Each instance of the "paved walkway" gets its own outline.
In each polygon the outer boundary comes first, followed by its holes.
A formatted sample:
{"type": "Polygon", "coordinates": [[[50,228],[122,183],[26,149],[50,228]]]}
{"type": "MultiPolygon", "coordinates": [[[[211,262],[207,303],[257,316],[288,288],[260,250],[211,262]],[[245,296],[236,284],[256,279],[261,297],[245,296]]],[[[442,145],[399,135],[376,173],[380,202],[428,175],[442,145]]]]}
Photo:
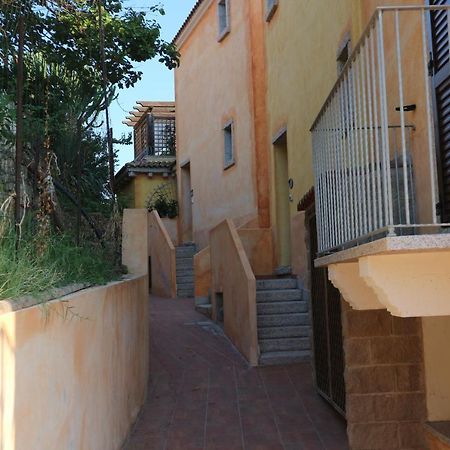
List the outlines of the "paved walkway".
{"type": "Polygon", "coordinates": [[[252,369],[222,334],[219,328],[194,311],[193,301],[151,298],[151,376],[148,399],[124,450],[213,450],[343,450],[348,448],[346,442],[345,423],[315,392],[312,384],[311,369],[308,364],[252,369]]]}

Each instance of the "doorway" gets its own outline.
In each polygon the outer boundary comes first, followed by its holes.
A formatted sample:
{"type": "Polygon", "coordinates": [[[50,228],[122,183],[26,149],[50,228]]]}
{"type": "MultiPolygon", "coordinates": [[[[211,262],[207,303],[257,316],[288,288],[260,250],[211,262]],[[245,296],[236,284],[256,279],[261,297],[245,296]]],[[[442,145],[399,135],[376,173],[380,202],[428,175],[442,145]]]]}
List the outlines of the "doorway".
{"type": "Polygon", "coordinates": [[[186,162],[181,168],[181,196],[182,200],[181,211],[181,238],[183,243],[193,242],[192,217],[192,212],[193,194],[191,180],[190,162],[186,162]]]}
{"type": "Polygon", "coordinates": [[[291,265],[291,245],[290,222],[289,180],[288,162],[287,133],[285,129],[274,142],[274,157],[275,179],[276,213],[277,236],[278,248],[278,265],[282,267],[291,265]]]}

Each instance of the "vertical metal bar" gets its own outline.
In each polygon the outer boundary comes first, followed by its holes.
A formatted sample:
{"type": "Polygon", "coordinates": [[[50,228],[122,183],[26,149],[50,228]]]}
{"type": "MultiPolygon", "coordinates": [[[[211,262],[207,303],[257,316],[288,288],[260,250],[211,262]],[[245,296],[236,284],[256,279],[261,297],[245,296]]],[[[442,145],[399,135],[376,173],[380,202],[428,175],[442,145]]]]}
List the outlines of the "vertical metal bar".
{"type": "Polygon", "coordinates": [[[319,152],[320,157],[321,177],[320,175],[321,185],[321,195],[323,211],[322,216],[323,242],[322,252],[328,247],[328,210],[327,197],[328,195],[326,181],[325,151],[324,126],[324,120],[323,113],[319,123],[319,129],[320,133],[319,138],[320,154],[319,152]]]}
{"type": "Polygon", "coordinates": [[[335,110],[334,121],[336,132],[335,136],[336,146],[336,168],[338,176],[338,193],[339,197],[338,199],[340,230],[339,236],[340,244],[344,244],[346,240],[345,233],[346,225],[344,201],[343,168],[343,162],[342,141],[343,129],[340,122],[341,116],[340,107],[341,109],[341,102],[342,86],[341,82],[338,90],[337,90],[335,98],[335,110]]]}
{"type": "Polygon", "coordinates": [[[365,182],[364,186],[365,226],[365,233],[370,232],[372,219],[370,208],[370,188],[369,165],[369,147],[368,136],[369,130],[367,122],[367,85],[365,65],[366,48],[368,48],[365,41],[361,47],[360,60],[361,80],[362,102],[362,127],[364,140],[363,153],[363,172],[364,176],[363,183],[365,182]]]}
{"type": "Polygon", "coordinates": [[[350,67],[348,78],[347,90],[348,110],[348,118],[349,152],[349,172],[350,182],[352,193],[352,205],[351,203],[352,218],[353,222],[351,239],[355,238],[357,234],[358,222],[358,217],[356,207],[356,196],[355,173],[354,155],[353,151],[354,147],[354,125],[352,101],[353,93],[352,85],[353,81],[353,69],[354,68],[350,67]]]}
{"type": "Polygon", "coordinates": [[[347,149],[347,141],[348,135],[346,127],[347,119],[345,113],[345,103],[346,99],[345,86],[345,77],[343,77],[341,83],[341,88],[339,89],[340,95],[340,105],[339,112],[341,133],[340,140],[340,147],[342,167],[342,176],[344,200],[343,208],[344,222],[344,241],[350,240],[349,236],[350,234],[350,217],[348,184],[347,149]]]}
{"type": "Polygon", "coordinates": [[[385,208],[387,212],[387,225],[389,228],[389,235],[395,235],[393,228],[392,187],[391,179],[390,162],[389,142],[388,135],[388,114],[386,92],[386,73],[385,64],[384,41],[383,10],[378,10],[378,47],[379,69],[380,91],[381,127],[383,156],[385,173],[384,188],[385,208]]]}
{"type": "MultiPolygon", "coordinates": [[[[369,145],[370,151],[370,159],[368,169],[370,173],[371,191],[371,219],[369,222],[369,231],[373,231],[376,227],[376,217],[377,209],[376,204],[375,181],[374,151],[374,134],[373,121],[372,86],[370,60],[370,44],[371,34],[367,38],[366,52],[365,57],[367,80],[367,97],[369,117],[368,118],[369,145]]],[[[372,33],[370,29],[369,33],[372,33]]]]}
{"type": "Polygon", "coordinates": [[[377,188],[378,216],[377,226],[374,228],[382,228],[384,222],[383,217],[382,194],[381,172],[380,157],[380,134],[379,136],[378,105],[377,86],[376,73],[375,42],[377,30],[375,24],[371,38],[371,51],[372,77],[372,81],[374,116],[375,147],[375,154],[376,174],[377,188]]]}
{"type": "Polygon", "coordinates": [[[319,168],[317,163],[318,157],[317,134],[317,128],[316,125],[312,131],[312,147],[313,151],[312,156],[312,160],[314,173],[315,199],[315,203],[316,219],[318,223],[316,234],[317,232],[318,251],[320,252],[321,231],[320,223],[320,219],[321,209],[319,197],[319,168]]]}
{"type": "Polygon", "coordinates": [[[336,222],[335,213],[335,199],[336,197],[333,180],[332,152],[331,128],[330,125],[330,104],[328,104],[325,112],[326,128],[326,145],[327,175],[328,189],[329,195],[328,199],[329,209],[329,215],[330,219],[329,226],[329,246],[330,248],[334,247],[335,241],[334,234],[336,222]]]}
{"type": "Polygon", "coordinates": [[[360,155],[362,144],[360,114],[359,103],[360,103],[359,80],[358,65],[357,56],[356,54],[354,64],[354,74],[355,76],[353,86],[354,115],[355,133],[355,145],[354,149],[355,153],[356,173],[357,199],[357,205],[359,225],[357,233],[357,238],[364,234],[363,229],[362,204],[362,195],[363,197],[360,167],[360,155]]]}
{"type": "Polygon", "coordinates": [[[396,45],[397,67],[400,109],[401,142],[402,146],[403,177],[404,200],[405,206],[406,224],[410,224],[410,216],[409,193],[408,179],[406,145],[405,124],[404,101],[403,84],[402,61],[400,34],[399,10],[395,10],[395,29],[396,45]]]}
{"type": "Polygon", "coordinates": [[[428,153],[431,190],[431,212],[433,224],[437,224],[436,204],[437,194],[437,186],[436,175],[437,171],[436,154],[434,144],[434,140],[433,117],[429,77],[428,74],[428,60],[426,28],[426,12],[424,9],[421,15],[422,38],[423,67],[425,90],[427,119],[428,137],[428,153]]]}
{"type": "Polygon", "coordinates": [[[345,134],[346,138],[344,143],[345,149],[345,176],[345,182],[347,189],[347,213],[349,226],[347,236],[348,240],[353,239],[353,231],[355,226],[354,219],[353,196],[353,190],[351,172],[351,162],[350,149],[351,145],[350,126],[349,103],[349,91],[348,87],[349,81],[349,74],[347,73],[344,78],[343,86],[344,90],[343,95],[343,102],[345,134]]]}
{"type": "Polygon", "coordinates": [[[397,145],[396,128],[392,129],[393,137],[394,158],[395,176],[395,185],[397,193],[397,201],[398,215],[399,223],[402,223],[402,212],[400,192],[400,185],[398,165],[398,152],[397,145]]]}
{"type": "Polygon", "coordinates": [[[343,242],[342,229],[343,229],[342,210],[342,192],[340,180],[340,176],[341,176],[339,160],[340,156],[339,147],[339,132],[336,114],[337,112],[338,91],[336,91],[333,98],[332,103],[332,113],[333,143],[334,149],[333,154],[334,158],[333,159],[335,180],[336,194],[337,211],[336,218],[336,230],[337,232],[336,237],[337,241],[336,244],[340,246],[343,242]]]}
{"type": "Polygon", "coordinates": [[[360,59],[360,50],[355,58],[356,88],[356,98],[355,96],[356,104],[355,108],[356,114],[356,126],[358,130],[358,139],[356,157],[357,155],[357,168],[358,190],[358,202],[360,217],[360,229],[358,235],[359,238],[365,234],[366,219],[365,218],[365,192],[363,174],[363,141],[362,116],[361,97],[362,99],[361,84],[360,59]]]}

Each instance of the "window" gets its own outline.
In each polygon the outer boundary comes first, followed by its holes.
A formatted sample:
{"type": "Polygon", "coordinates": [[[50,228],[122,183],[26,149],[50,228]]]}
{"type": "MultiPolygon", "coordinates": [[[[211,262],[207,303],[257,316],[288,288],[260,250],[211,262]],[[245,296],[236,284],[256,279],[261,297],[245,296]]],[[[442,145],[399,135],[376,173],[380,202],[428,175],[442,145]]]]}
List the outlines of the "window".
{"type": "Polygon", "coordinates": [[[224,169],[226,169],[233,165],[234,165],[235,161],[234,157],[233,138],[233,122],[229,122],[224,128],[224,169]]]}
{"type": "Polygon", "coordinates": [[[278,6],[278,0],[267,0],[265,1],[266,5],[266,21],[269,22],[275,13],[276,10],[278,6]]]}
{"type": "Polygon", "coordinates": [[[219,42],[228,34],[230,30],[229,17],[229,0],[218,0],[218,14],[219,32],[219,36],[218,38],[219,42]]]}

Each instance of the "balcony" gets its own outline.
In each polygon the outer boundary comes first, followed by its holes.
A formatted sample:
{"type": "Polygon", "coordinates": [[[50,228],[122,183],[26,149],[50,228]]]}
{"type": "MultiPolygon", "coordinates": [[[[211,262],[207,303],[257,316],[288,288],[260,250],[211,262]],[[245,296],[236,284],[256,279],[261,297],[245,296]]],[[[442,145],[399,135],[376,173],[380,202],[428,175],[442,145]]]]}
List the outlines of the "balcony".
{"type": "MultiPolygon", "coordinates": [[[[450,223],[445,222],[447,214],[441,214],[437,207],[441,194],[439,189],[440,175],[436,158],[436,126],[429,58],[430,50],[427,31],[429,15],[438,13],[448,20],[449,6],[378,7],[312,126],[313,152],[319,251],[315,266],[328,266],[330,279],[340,290],[345,299],[356,309],[387,308],[392,314],[400,316],[417,316],[450,314],[450,234],[445,233],[450,223]]],[[[448,29],[445,36],[448,43],[448,29]]]]}

